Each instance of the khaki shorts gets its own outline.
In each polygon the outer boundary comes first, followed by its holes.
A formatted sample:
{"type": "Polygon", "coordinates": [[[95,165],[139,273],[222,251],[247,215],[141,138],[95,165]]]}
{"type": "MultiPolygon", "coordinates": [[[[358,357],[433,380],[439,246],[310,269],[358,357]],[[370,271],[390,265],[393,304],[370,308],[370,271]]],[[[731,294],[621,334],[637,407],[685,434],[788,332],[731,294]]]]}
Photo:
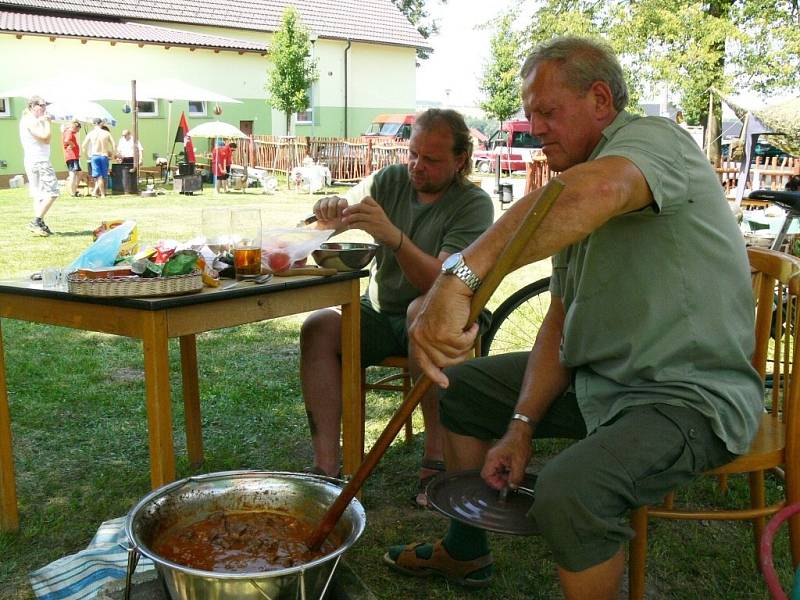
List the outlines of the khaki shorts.
{"type": "Polygon", "coordinates": [[[55,171],[49,161],[42,161],[24,165],[29,182],[29,192],[31,197],[37,200],[43,201],[52,198],[58,197],[60,192],[59,186],[55,171]]]}
{"type": "MultiPolygon", "coordinates": [[[[548,461],[538,475],[535,501],[529,516],[535,519],[558,564],[569,571],[581,571],[611,558],[634,535],[627,518],[628,510],[642,505],[659,503],[669,491],[687,483],[704,471],[730,461],[734,457],[712,430],[708,419],[693,409],[661,403],[655,398],[653,404],[634,407],[623,411],[614,419],[588,435],[574,393],[567,393],[555,401],[536,429],[535,438],[561,437],[579,440],[548,461]]],[[[451,386],[441,393],[441,418],[445,428],[460,434],[491,441],[502,436],[513,413],[529,353],[516,353],[473,360],[447,370],[451,386]]]]}

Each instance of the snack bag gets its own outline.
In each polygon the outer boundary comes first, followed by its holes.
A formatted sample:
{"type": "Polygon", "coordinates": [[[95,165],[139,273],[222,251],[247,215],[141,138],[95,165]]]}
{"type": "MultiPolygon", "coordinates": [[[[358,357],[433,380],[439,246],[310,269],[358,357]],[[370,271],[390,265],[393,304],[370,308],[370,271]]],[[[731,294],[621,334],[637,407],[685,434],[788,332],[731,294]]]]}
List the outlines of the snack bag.
{"type": "Polygon", "coordinates": [[[197,266],[199,256],[198,253],[192,250],[182,250],[174,252],[164,264],[162,270],[162,276],[171,276],[184,275],[192,272],[197,266]]]}
{"type": "Polygon", "coordinates": [[[71,272],[84,267],[93,268],[111,266],[115,264],[121,245],[130,235],[136,225],[136,221],[128,220],[102,234],[67,267],[67,272],[71,272]]]}
{"type": "MultiPolygon", "coordinates": [[[[119,258],[135,255],[138,251],[138,229],[135,225],[126,239],[122,241],[118,254],[119,258]]],[[[100,226],[93,231],[93,239],[97,240],[101,235],[109,230],[122,225],[125,221],[119,220],[102,221],[100,226]]]]}

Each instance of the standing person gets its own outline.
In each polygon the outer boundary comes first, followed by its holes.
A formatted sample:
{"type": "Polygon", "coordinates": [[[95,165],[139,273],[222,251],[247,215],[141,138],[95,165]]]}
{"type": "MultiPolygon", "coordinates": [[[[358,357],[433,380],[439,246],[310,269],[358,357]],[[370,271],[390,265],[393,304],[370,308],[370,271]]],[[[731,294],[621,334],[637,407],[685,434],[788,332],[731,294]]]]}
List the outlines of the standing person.
{"type": "MultiPolygon", "coordinates": [[[[552,256],[551,304],[531,351],[463,361],[477,329],[464,330],[473,291],[455,276],[444,274],[435,282],[411,331],[412,349],[422,369],[442,388],[441,407],[448,470],[479,469],[484,480],[495,489],[518,486],[531,456],[531,438],[562,437],[579,440],[548,461],[538,474],[532,514],[555,560],[565,599],[616,599],[624,568],[624,544],[634,535],[625,518],[631,508],[659,502],[671,490],[747,451],[758,425],[764,386],[749,360],[754,349],[754,315],[748,262],[741,235],[711,166],[689,134],[668,118],[635,116],[625,112],[628,96],[620,64],[609,48],[593,40],[571,37],[554,39],[536,48],[521,68],[523,108],[553,170],[566,186],[514,267],[552,256]]],[[[485,531],[452,520],[441,543],[390,547],[383,560],[396,570],[416,575],[440,575],[465,586],[484,586],[491,580],[493,565],[485,531]]],[[[495,265],[500,252],[541,192],[537,189],[517,202],[476,242],[463,252],[463,261],[476,278],[483,278],[495,265]]]]}
{"type": "Polygon", "coordinates": [[[116,147],[117,155],[123,165],[128,165],[133,168],[135,157],[137,163],[141,164],[143,149],[141,142],[137,139],[136,146],[137,153],[134,152],[134,140],[129,129],[123,130],[116,147]]]}
{"type": "MultiPolygon", "coordinates": [[[[410,140],[408,165],[392,165],[372,174],[349,192],[346,198],[328,197],[319,200],[314,207],[318,228],[336,230],[359,229],[369,233],[380,246],[373,265],[367,294],[361,299],[361,359],[364,366],[377,364],[389,355],[408,355],[407,321],[422,294],[426,293],[439,273],[442,263],[478,238],[493,221],[492,201],[486,193],[467,179],[471,166],[472,141],[462,115],[452,110],[429,109],[417,117],[410,140]]],[[[314,471],[334,476],[339,470],[339,444],[341,413],[340,312],[329,309],[314,312],[304,323],[301,330],[301,379],[314,452],[314,471]]],[[[436,398],[433,394],[423,399],[422,407],[426,433],[424,455],[419,477],[422,482],[443,468],[441,434],[436,398]]],[[[423,494],[414,500],[424,507],[426,500],[423,494]]],[[[412,360],[412,375],[419,373],[412,360]]]]}
{"type": "Polygon", "coordinates": [[[29,193],[32,198],[34,219],[27,226],[32,233],[42,236],[50,236],[52,232],[44,221],[44,217],[59,194],[59,188],[57,178],[50,160],[51,118],[46,113],[46,103],[41,96],[32,96],[29,100],[20,120],[20,138],[24,154],[24,165],[29,184],[29,193]]]}
{"type": "Polygon", "coordinates": [[[228,187],[229,189],[232,183],[231,175],[233,155],[234,152],[238,147],[236,142],[233,141],[226,143],[225,148],[227,152],[228,159],[228,163],[226,169],[228,176],[228,187]]]}
{"type": "Polygon", "coordinates": [[[231,160],[231,154],[230,150],[226,145],[223,140],[218,139],[212,152],[212,171],[215,177],[215,192],[228,192],[228,183],[231,160]]]}
{"type": "Polygon", "coordinates": [[[77,136],[81,126],[80,121],[74,121],[68,124],[62,134],[62,142],[68,174],[67,185],[70,191],[71,196],[75,197],[79,196],[77,189],[79,182],[81,170],[80,163],[80,147],[77,136]]]}
{"type": "Polygon", "coordinates": [[[98,197],[106,197],[106,178],[109,173],[109,160],[113,155],[115,151],[114,141],[109,131],[101,119],[95,118],[93,121],[94,127],[85,138],[82,147],[90,159],[91,169],[91,176],[95,179],[93,191],[93,196],[98,197]]]}

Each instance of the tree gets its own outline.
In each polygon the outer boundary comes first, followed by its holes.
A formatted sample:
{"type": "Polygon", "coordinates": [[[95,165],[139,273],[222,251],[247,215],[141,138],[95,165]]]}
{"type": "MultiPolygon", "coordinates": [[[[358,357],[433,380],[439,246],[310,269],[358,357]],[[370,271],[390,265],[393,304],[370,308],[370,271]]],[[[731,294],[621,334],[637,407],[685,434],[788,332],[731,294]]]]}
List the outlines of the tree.
{"type": "MultiPolygon", "coordinates": [[[[795,0],[639,0],[608,0],[600,4],[594,0],[545,0],[538,4],[526,33],[527,43],[531,46],[560,34],[591,35],[605,38],[620,57],[632,94],[633,105],[644,88],[666,83],[677,97],[687,120],[690,124],[705,123],[709,112],[709,88],[713,86],[725,92],[751,89],[758,92],[780,93],[797,89],[796,74],[800,65],[800,18],[795,0]]],[[[714,117],[709,128],[719,127],[720,112],[717,100],[713,107],[714,117]]],[[[718,157],[719,138],[712,134],[713,148],[718,157]]]]}
{"type": "MultiPolygon", "coordinates": [[[[424,39],[428,39],[430,35],[438,33],[438,23],[434,20],[429,20],[429,14],[425,8],[426,0],[392,0],[393,4],[406,16],[411,24],[415,26],[424,39]]],[[[418,58],[422,60],[429,58],[429,51],[418,48],[417,53],[418,58]]],[[[442,4],[446,4],[446,0],[438,0],[442,4]]]]}
{"type": "Polygon", "coordinates": [[[499,124],[496,119],[481,117],[476,117],[468,115],[464,115],[465,121],[469,128],[474,128],[488,136],[490,135],[499,129],[499,124]]]}
{"type": "Polygon", "coordinates": [[[519,72],[520,66],[518,37],[511,29],[513,15],[507,14],[499,19],[497,28],[490,41],[490,49],[491,53],[489,61],[484,67],[484,72],[480,89],[488,98],[479,105],[486,113],[502,122],[515,114],[521,107],[519,72]]]}
{"type": "Polygon", "coordinates": [[[513,20],[513,14],[504,14],[497,22],[497,28],[490,41],[490,60],[484,67],[484,72],[480,89],[486,96],[487,100],[480,103],[480,107],[490,116],[500,120],[500,131],[503,123],[520,110],[521,102],[519,72],[520,67],[519,48],[519,38],[511,28],[513,20]]]}
{"type": "Polygon", "coordinates": [[[271,49],[272,67],[267,75],[268,104],[284,112],[286,116],[286,132],[290,131],[291,114],[308,108],[310,103],[309,92],[310,87],[317,78],[316,61],[310,58],[310,40],[308,32],[300,22],[299,15],[293,6],[288,6],[283,14],[281,26],[273,37],[271,49]]]}

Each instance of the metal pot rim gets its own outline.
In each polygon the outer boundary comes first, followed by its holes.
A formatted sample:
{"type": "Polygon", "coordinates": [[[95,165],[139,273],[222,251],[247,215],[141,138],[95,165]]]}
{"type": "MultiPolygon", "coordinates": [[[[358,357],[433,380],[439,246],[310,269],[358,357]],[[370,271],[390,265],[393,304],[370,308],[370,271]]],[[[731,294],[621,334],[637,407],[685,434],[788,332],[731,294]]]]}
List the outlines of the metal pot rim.
{"type": "Polygon", "coordinates": [[[348,508],[354,510],[359,521],[350,534],[336,550],[310,562],[293,567],[268,571],[240,573],[230,573],[200,570],[175,563],[151,551],[148,547],[134,539],[132,524],[137,514],[153,501],[191,483],[204,482],[223,479],[271,477],[294,479],[311,480],[329,487],[342,488],[334,483],[332,478],[305,473],[273,471],[240,470],[217,472],[192,476],[167,484],[152,491],[138,502],[129,512],[126,518],[124,529],[129,544],[136,551],[152,560],[153,562],[186,574],[204,578],[240,580],[268,577],[279,577],[303,572],[335,559],[349,549],[361,535],[365,527],[366,517],[363,507],[357,498],[352,499],[348,508]]]}

